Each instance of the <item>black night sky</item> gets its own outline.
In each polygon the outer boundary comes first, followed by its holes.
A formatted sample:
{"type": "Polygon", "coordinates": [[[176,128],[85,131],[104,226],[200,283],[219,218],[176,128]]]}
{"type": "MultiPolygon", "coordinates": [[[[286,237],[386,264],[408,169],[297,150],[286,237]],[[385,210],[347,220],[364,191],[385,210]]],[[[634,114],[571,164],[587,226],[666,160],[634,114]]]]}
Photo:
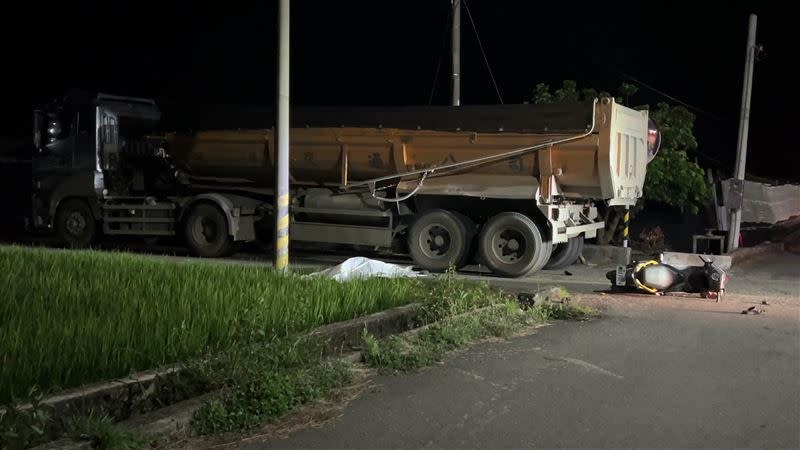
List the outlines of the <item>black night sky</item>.
{"type": "MultiPolygon", "coordinates": [[[[797,106],[795,72],[788,61],[797,54],[793,31],[797,18],[779,6],[755,2],[737,4],[694,2],[563,2],[467,0],[505,103],[524,103],[538,81],[558,85],[562,79],[576,79],[581,87],[594,87],[612,92],[632,77],[693,106],[698,117],[699,163],[730,173],[734,164],[748,15],[751,11],[759,15],[758,42],[766,47],[755,69],[748,173],[766,178],[799,181],[800,151],[789,111],[797,106]]],[[[5,88],[0,136],[27,136],[30,128],[30,112],[34,105],[74,87],[119,94],[154,97],[163,105],[203,103],[272,104],[275,90],[276,1],[255,3],[211,2],[204,6],[197,2],[126,2],[37,4],[5,16],[2,33],[5,88]]],[[[449,0],[405,1],[292,1],[292,103],[310,105],[371,105],[428,104],[440,56],[441,66],[432,102],[443,105],[449,101],[449,48],[442,46],[448,30],[449,0]]],[[[497,103],[497,98],[479,50],[466,10],[462,13],[462,103],[471,104],[497,103]]],[[[653,103],[667,99],[644,86],[630,103],[653,103]]]]}

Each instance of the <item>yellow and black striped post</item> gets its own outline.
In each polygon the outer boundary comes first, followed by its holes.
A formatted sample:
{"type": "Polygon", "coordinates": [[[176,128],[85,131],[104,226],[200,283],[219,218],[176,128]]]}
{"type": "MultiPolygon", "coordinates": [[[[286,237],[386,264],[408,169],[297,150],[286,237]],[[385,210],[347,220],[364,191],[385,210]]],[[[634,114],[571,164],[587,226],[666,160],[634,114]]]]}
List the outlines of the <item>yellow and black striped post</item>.
{"type": "Polygon", "coordinates": [[[288,268],[289,258],[289,193],[284,193],[279,195],[277,200],[276,219],[274,255],[274,266],[276,270],[284,270],[288,268]]]}
{"type": "Polygon", "coordinates": [[[278,7],[279,34],[278,55],[277,100],[276,98],[277,121],[274,134],[275,152],[274,166],[275,171],[274,212],[274,266],[276,270],[287,270],[289,261],[289,115],[290,91],[289,64],[290,48],[289,37],[290,0],[280,0],[278,7]]]}
{"type": "Polygon", "coordinates": [[[629,208],[630,207],[626,206],[623,222],[623,247],[628,247],[629,243],[629,233],[630,213],[629,208]]]}

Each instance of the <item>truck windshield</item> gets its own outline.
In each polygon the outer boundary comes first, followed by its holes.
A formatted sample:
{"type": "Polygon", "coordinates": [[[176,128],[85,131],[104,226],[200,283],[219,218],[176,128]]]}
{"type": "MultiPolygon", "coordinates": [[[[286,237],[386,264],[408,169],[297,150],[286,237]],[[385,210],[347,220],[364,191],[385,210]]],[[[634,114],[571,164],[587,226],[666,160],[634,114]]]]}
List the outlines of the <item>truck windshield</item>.
{"type": "Polygon", "coordinates": [[[120,117],[119,130],[120,137],[131,139],[129,138],[138,138],[153,134],[156,124],[153,120],[136,117],[130,117],[123,116],[120,117]]]}

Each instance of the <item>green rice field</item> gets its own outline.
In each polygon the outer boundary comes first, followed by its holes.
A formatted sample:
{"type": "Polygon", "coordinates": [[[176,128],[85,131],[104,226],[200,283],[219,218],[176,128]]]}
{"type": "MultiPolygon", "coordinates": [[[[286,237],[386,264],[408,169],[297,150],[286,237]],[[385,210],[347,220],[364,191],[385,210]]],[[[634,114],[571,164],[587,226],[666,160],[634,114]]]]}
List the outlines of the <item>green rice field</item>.
{"type": "Polygon", "coordinates": [[[154,368],[254,340],[283,336],[324,324],[353,318],[418,300],[423,296],[421,284],[409,279],[370,279],[341,283],[330,280],[278,273],[263,267],[226,265],[207,262],[172,262],[146,256],[88,251],[69,251],[11,246],[0,247],[0,404],[23,394],[34,384],[47,392],[154,368]]]}

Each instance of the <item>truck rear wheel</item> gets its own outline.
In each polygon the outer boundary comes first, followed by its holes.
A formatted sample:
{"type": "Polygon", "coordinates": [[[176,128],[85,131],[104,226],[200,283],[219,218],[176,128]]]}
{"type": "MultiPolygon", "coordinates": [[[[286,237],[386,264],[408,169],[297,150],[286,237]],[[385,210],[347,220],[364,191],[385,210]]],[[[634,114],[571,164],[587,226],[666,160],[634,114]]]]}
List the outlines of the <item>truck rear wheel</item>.
{"type": "Polygon", "coordinates": [[[530,272],[540,260],[545,249],[540,229],[533,220],[523,214],[515,212],[505,212],[495,216],[486,223],[479,238],[479,251],[483,263],[496,274],[512,277],[522,276],[530,272]]]}
{"type": "Polygon", "coordinates": [[[458,267],[460,268],[470,263],[474,260],[475,253],[477,250],[476,240],[477,230],[477,225],[473,220],[464,214],[457,211],[449,211],[453,214],[464,224],[467,233],[466,238],[467,253],[464,258],[463,263],[458,267]]]}
{"type": "Polygon", "coordinates": [[[580,254],[583,248],[584,240],[584,236],[580,235],[573,238],[570,238],[567,243],[556,244],[552,255],[544,268],[554,270],[561,269],[573,264],[580,254]]]}
{"type": "Polygon", "coordinates": [[[96,227],[96,222],[89,206],[84,200],[78,199],[69,199],[64,201],[59,205],[56,217],[56,234],[61,244],[71,248],[85,248],[89,246],[94,239],[96,227]]]}
{"type": "Polygon", "coordinates": [[[535,272],[540,270],[546,265],[550,258],[552,254],[553,249],[553,245],[552,241],[545,241],[544,236],[545,232],[542,230],[540,230],[543,236],[542,251],[539,257],[530,272],[535,272]]]}
{"type": "Polygon", "coordinates": [[[230,235],[226,216],[218,207],[204,202],[193,207],[185,223],[185,235],[188,246],[192,252],[201,257],[219,257],[228,255],[234,246],[230,235]]]}
{"type": "Polygon", "coordinates": [[[452,265],[458,268],[463,266],[468,260],[471,235],[465,223],[454,213],[441,209],[433,209],[422,214],[410,227],[408,237],[408,243],[409,251],[416,264],[427,270],[437,272],[445,271],[452,265]]]}

